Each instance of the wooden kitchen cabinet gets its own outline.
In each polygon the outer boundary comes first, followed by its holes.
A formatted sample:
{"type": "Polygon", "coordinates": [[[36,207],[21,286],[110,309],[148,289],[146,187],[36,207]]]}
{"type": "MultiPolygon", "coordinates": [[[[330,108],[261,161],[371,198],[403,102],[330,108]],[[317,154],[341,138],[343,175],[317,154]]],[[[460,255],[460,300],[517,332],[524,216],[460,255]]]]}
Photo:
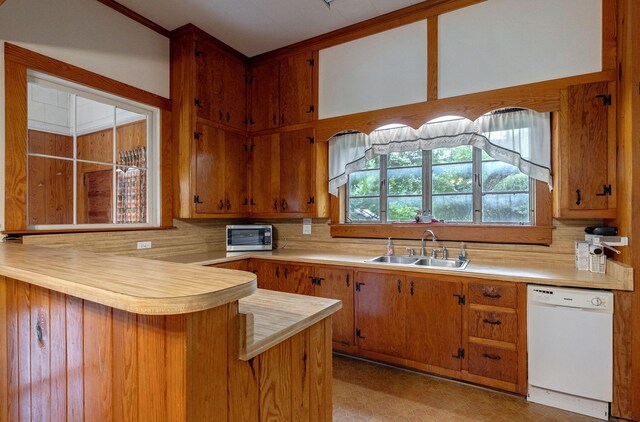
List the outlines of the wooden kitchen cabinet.
{"type": "Polygon", "coordinates": [[[484,281],[472,281],[467,284],[465,319],[463,338],[467,357],[462,373],[463,379],[523,394],[526,393],[526,284],[484,281]]]}
{"type": "Polygon", "coordinates": [[[356,291],[356,342],[358,349],[385,355],[401,357],[405,355],[406,282],[404,274],[358,271],[355,273],[356,291]]]}
{"type": "Polygon", "coordinates": [[[248,145],[245,126],[242,122],[246,120],[246,58],[240,54],[222,46],[215,40],[189,24],[173,33],[171,37],[171,73],[172,127],[175,149],[174,218],[232,218],[247,217],[249,212],[247,185],[248,145]]]}
{"type": "Polygon", "coordinates": [[[354,295],[353,270],[334,267],[318,266],[315,271],[316,277],[315,296],[340,300],[343,308],[332,316],[333,338],[334,348],[351,347],[355,345],[354,308],[354,295]]]}
{"type": "Polygon", "coordinates": [[[245,137],[233,132],[229,132],[207,123],[199,122],[196,127],[195,152],[194,202],[196,215],[203,214],[245,215],[249,212],[247,187],[246,168],[248,157],[248,145],[245,137]]]}
{"type": "Polygon", "coordinates": [[[560,111],[554,118],[553,160],[554,178],[554,218],[616,218],[616,129],[615,124],[616,102],[615,82],[598,82],[571,86],[561,91],[561,102],[560,111]]]}
{"type": "Polygon", "coordinates": [[[314,292],[313,276],[314,270],[313,266],[293,263],[289,264],[276,261],[269,261],[260,259],[256,259],[251,262],[250,270],[256,274],[259,288],[306,295],[313,296],[314,292]]]}
{"type": "Polygon", "coordinates": [[[246,129],[247,117],[246,107],[247,89],[246,85],[247,65],[243,60],[219,48],[212,42],[199,35],[196,39],[194,54],[196,65],[196,95],[194,102],[198,117],[238,129],[246,129]]]}
{"type": "Polygon", "coordinates": [[[254,137],[250,148],[251,152],[251,183],[250,206],[252,215],[268,217],[313,216],[326,214],[327,210],[326,206],[318,207],[316,199],[317,195],[316,176],[316,158],[321,147],[315,143],[313,127],[254,137]]]}
{"type": "Polygon", "coordinates": [[[241,260],[231,261],[213,265],[214,267],[234,270],[245,271],[250,271],[250,259],[243,259],[241,260]]]}
{"type": "Polygon", "coordinates": [[[314,101],[313,83],[315,62],[313,52],[309,51],[287,56],[279,59],[252,65],[250,81],[250,96],[251,110],[249,120],[249,127],[251,131],[257,131],[311,122],[316,116],[314,101]]]}
{"type": "Polygon", "coordinates": [[[249,129],[252,131],[258,131],[280,127],[280,106],[279,102],[280,76],[280,65],[279,61],[272,61],[254,65],[251,67],[250,90],[250,108],[249,129]]]}
{"type": "Polygon", "coordinates": [[[462,320],[464,300],[462,289],[462,283],[458,281],[444,281],[429,277],[417,277],[412,275],[407,278],[409,293],[406,297],[406,357],[410,360],[438,367],[459,371],[464,357],[462,346],[462,320]]]}

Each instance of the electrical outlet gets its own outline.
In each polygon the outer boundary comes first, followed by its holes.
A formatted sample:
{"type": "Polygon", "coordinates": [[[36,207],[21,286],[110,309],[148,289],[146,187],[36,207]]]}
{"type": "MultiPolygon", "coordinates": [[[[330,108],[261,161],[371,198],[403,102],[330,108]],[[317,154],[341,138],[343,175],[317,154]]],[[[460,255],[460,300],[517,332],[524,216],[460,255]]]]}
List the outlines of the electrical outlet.
{"type": "Polygon", "coordinates": [[[150,241],[139,241],[141,242],[137,242],[137,249],[151,249],[152,247],[152,242],[150,241]]]}

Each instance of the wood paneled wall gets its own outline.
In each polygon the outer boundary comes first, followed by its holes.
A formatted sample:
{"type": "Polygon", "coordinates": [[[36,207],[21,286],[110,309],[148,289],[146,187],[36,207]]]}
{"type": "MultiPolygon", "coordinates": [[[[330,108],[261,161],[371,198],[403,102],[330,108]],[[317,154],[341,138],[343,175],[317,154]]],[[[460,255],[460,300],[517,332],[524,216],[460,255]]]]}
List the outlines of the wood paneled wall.
{"type": "Polygon", "coordinates": [[[51,247],[62,247],[75,248],[93,252],[154,258],[212,251],[225,249],[225,225],[233,222],[229,220],[174,220],[174,229],[81,233],[47,234],[23,236],[23,243],[51,247]],[[137,241],[152,241],[152,249],[136,250],[137,241]]]}
{"type": "Polygon", "coordinates": [[[0,421],[36,420],[73,421],[328,421],[332,418],[332,392],[331,317],[323,320],[248,361],[237,359],[240,339],[246,333],[239,331],[238,302],[196,313],[165,316],[148,316],[133,314],[79,299],[8,278],[1,277],[0,282],[0,378],[0,421]]]}
{"type": "MultiPolygon", "coordinates": [[[[225,250],[225,225],[233,223],[238,224],[238,220],[174,220],[175,229],[122,232],[32,235],[23,237],[23,243],[43,246],[80,248],[87,251],[130,255],[153,258],[225,250]],[[136,241],[151,240],[153,244],[152,250],[136,250],[136,241]]],[[[507,262],[535,261],[573,265],[574,257],[574,241],[584,239],[584,227],[603,224],[601,220],[554,220],[553,241],[551,246],[477,243],[467,243],[468,257],[475,261],[507,262]]],[[[260,221],[274,225],[276,247],[299,250],[362,254],[374,256],[385,253],[386,240],[380,239],[346,238],[331,238],[328,220],[322,219],[313,219],[312,235],[302,235],[302,219],[260,221]]],[[[395,251],[398,255],[407,254],[406,247],[419,248],[421,241],[394,239],[395,251]]],[[[460,242],[443,242],[450,251],[450,256],[458,256],[460,242]]],[[[431,248],[430,239],[427,246],[431,248]]]]}
{"type": "MultiPolygon", "coordinates": [[[[599,220],[553,220],[553,243],[549,246],[478,243],[466,243],[469,259],[476,261],[489,261],[495,263],[522,262],[523,258],[529,262],[554,263],[573,265],[574,259],[574,240],[584,240],[584,227],[603,223],[599,220]]],[[[330,237],[330,227],[327,220],[313,219],[312,235],[302,235],[302,219],[282,221],[274,220],[268,222],[274,225],[276,247],[281,248],[329,252],[338,252],[373,256],[385,254],[386,239],[336,238],[330,237]]],[[[420,240],[406,240],[394,239],[395,254],[400,255],[407,255],[406,247],[410,247],[418,251],[420,246],[420,240]]],[[[450,256],[457,257],[460,249],[460,242],[447,242],[442,242],[449,250],[450,256]]],[[[430,238],[426,243],[430,251],[432,246],[430,238]]]]}

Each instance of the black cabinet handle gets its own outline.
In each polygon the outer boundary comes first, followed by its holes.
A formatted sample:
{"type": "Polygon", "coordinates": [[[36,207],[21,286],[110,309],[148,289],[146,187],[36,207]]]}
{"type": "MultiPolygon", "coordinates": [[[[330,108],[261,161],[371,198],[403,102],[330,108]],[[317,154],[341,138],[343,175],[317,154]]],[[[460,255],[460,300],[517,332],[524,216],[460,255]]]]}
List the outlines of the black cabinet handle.
{"type": "Polygon", "coordinates": [[[482,356],[485,358],[493,360],[501,360],[501,357],[497,355],[492,355],[485,353],[484,352],[482,356]]]}
{"type": "Polygon", "coordinates": [[[224,207],[224,203],[222,199],[219,201],[219,205],[218,206],[221,211],[224,207]]]}
{"type": "Polygon", "coordinates": [[[288,269],[289,268],[285,267],[284,272],[284,278],[287,279],[288,277],[288,269]]]}
{"type": "Polygon", "coordinates": [[[483,296],[488,298],[497,299],[501,298],[502,297],[500,294],[496,293],[490,293],[485,291],[484,293],[483,291],[483,296]]]}
{"type": "Polygon", "coordinates": [[[279,278],[280,276],[280,274],[279,267],[276,267],[276,277],[279,278]]]}
{"type": "Polygon", "coordinates": [[[498,320],[492,321],[485,318],[481,321],[486,324],[497,325],[501,325],[501,321],[498,320]]]}
{"type": "Polygon", "coordinates": [[[287,204],[286,200],[283,199],[281,205],[281,209],[284,210],[286,209],[288,205],[287,204]]]}
{"type": "Polygon", "coordinates": [[[277,210],[278,208],[278,201],[276,198],[274,201],[274,209],[277,210]]]}
{"type": "Polygon", "coordinates": [[[346,286],[349,287],[350,287],[350,275],[348,272],[346,275],[346,286]]]}
{"type": "Polygon", "coordinates": [[[230,119],[230,114],[228,111],[226,114],[226,122],[229,123],[230,119]]]}
{"type": "Polygon", "coordinates": [[[277,118],[276,114],[273,114],[273,125],[277,125],[277,118]]]}
{"type": "Polygon", "coordinates": [[[610,184],[608,185],[603,185],[603,192],[601,193],[596,194],[596,196],[604,196],[608,195],[611,196],[612,194],[612,188],[610,184]]]}
{"type": "Polygon", "coordinates": [[[241,204],[245,206],[248,205],[248,198],[245,198],[244,202],[241,204]]]}
{"type": "Polygon", "coordinates": [[[224,115],[221,109],[219,109],[219,119],[220,121],[223,120],[224,115]]]}
{"type": "Polygon", "coordinates": [[[356,329],[356,337],[357,337],[361,339],[365,339],[366,337],[361,335],[361,331],[360,329],[356,329]]]}
{"type": "Polygon", "coordinates": [[[414,294],[414,283],[413,279],[410,283],[410,295],[413,296],[414,294]]]}
{"type": "Polygon", "coordinates": [[[40,322],[39,320],[36,324],[36,335],[38,343],[43,343],[44,341],[43,336],[43,330],[40,322]]]}
{"type": "Polygon", "coordinates": [[[227,198],[226,203],[226,209],[229,210],[230,210],[231,206],[231,204],[229,200],[227,198]]]}
{"type": "Polygon", "coordinates": [[[401,280],[398,279],[397,282],[397,289],[398,293],[401,293],[401,280]]]}
{"type": "Polygon", "coordinates": [[[580,205],[582,201],[581,200],[581,192],[578,188],[576,191],[577,196],[576,205],[580,205]]]}
{"type": "Polygon", "coordinates": [[[284,124],[285,122],[285,115],[286,114],[282,113],[281,118],[281,123],[284,124]]]}
{"type": "Polygon", "coordinates": [[[250,205],[254,206],[257,204],[254,202],[254,198],[251,198],[250,203],[250,205]]]}

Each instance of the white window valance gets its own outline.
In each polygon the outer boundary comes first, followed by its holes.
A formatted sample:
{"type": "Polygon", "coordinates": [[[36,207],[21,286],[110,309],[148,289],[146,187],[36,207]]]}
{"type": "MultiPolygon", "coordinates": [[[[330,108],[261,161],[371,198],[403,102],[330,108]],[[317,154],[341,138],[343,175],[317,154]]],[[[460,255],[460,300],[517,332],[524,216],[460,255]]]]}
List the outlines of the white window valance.
{"type": "Polygon", "coordinates": [[[435,119],[416,129],[406,126],[399,126],[379,129],[368,135],[360,132],[350,132],[338,134],[329,140],[329,192],[337,197],[338,188],[347,183],[349,174],[365,168],[365,162],[379,155],[385,155],[391,152],[402,152],[456,147],[463,145],[470,145],[481,149],[495,159],[515,166],[523,173],[534,179],[546,182],[551,189],[552,183],[550,168],[551,146],[550,113],[541,113],[524,109],[505,109],[484,115],[474,121],[457,117],[451,117],[435,119]]]}

